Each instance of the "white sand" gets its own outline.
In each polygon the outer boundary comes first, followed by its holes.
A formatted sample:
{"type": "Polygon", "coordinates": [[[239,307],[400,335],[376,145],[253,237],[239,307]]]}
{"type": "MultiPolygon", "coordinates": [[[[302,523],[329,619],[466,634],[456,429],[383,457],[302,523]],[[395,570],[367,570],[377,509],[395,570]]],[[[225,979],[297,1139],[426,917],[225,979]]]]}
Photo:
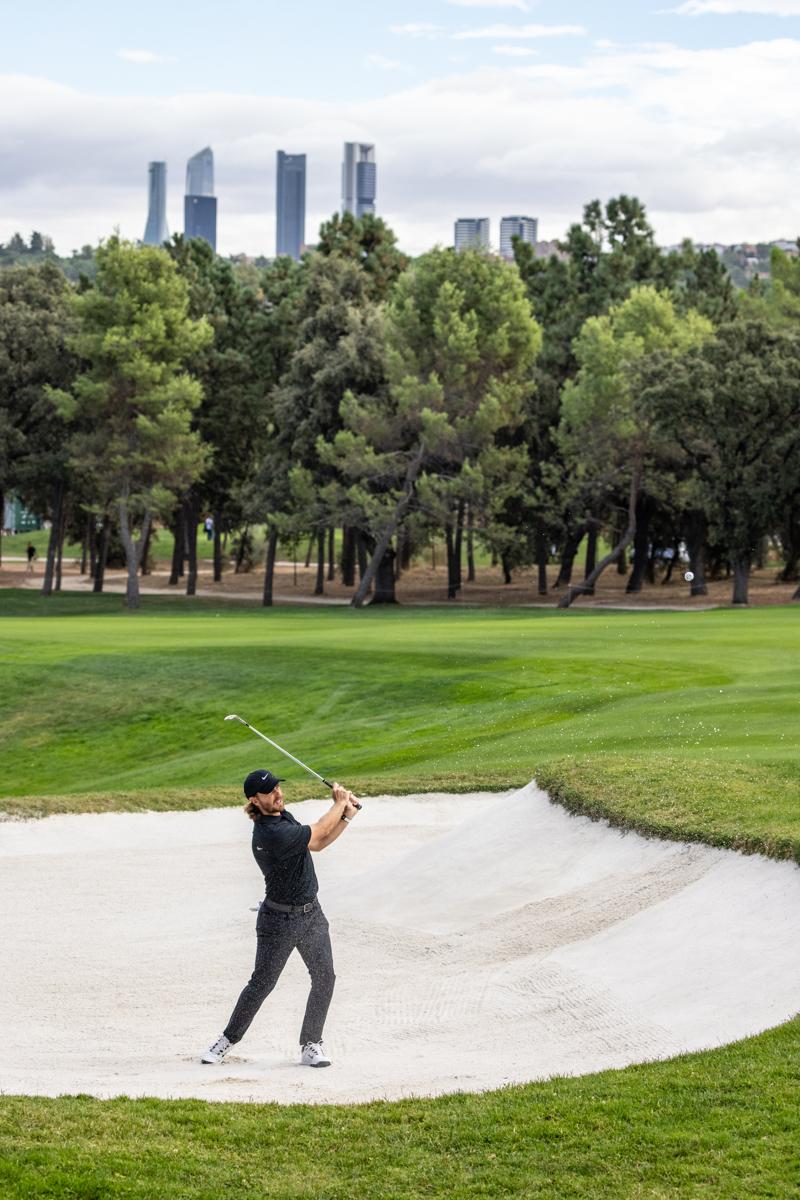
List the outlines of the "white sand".
{"type": "MultiPolygon", "coordinates": [[[[338,843],[316,858],[323,907],[330,917],[338,981],[325,1035],[334,1066],[318,1072],[296,1066],[296,1042],[307,990],[307,973],[296,954],[237,1050],[220,1066],[201,1066],[197,1056],[222,1029],[253,964],[255,912],[263,886],[249,848],[250,825],[239,809],[183,813],[68,816],[0,825],[0,1090],[11,1093],[128,1095],[292,1102],[345,1102],[488,1088],[550,1076],[619,1066],[728,1042],[790,1018],[800,1006],[800,871],[794,866],[702,847],[651,841],[564,813],[533,786],[507,796],[381,798],[370,803],[338,843]]],[[[293,809],[301,820],[313,820],[326,805],[313,801],[293,809]]]]}

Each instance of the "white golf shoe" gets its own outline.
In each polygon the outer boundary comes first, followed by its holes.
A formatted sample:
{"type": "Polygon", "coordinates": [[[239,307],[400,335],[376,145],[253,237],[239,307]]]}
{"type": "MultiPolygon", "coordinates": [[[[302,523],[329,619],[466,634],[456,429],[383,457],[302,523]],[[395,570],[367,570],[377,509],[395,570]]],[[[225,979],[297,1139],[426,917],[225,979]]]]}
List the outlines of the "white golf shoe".
{"type": "Polygon", "coordinates": [[[302,1049],[301,1060],[301,1065],[318,1068],[331,1066],[331,1061],[325,1053],[321,1042],[317,1043],[309,1042],[304,1045],[302,1049]]]}
{"type": "Polygon", "coordinates": [[[222,1034],[205,1053],[201,1056],[201,1062],[205,1064],[217,1064],[221,1062],[231,1045],[230,1041],[222,1034]]]}

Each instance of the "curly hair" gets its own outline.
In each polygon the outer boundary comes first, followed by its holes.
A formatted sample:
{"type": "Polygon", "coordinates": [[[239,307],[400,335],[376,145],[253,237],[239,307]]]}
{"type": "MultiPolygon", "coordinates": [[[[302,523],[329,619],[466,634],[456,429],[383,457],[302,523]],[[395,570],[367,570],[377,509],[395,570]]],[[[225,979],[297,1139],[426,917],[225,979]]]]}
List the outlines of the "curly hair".
{"type": "Polygon", "coordinates": [[[251,798],[244,807],[243,805],[243,810],[253,822],[263,815],[261,811],[251,798]]]}

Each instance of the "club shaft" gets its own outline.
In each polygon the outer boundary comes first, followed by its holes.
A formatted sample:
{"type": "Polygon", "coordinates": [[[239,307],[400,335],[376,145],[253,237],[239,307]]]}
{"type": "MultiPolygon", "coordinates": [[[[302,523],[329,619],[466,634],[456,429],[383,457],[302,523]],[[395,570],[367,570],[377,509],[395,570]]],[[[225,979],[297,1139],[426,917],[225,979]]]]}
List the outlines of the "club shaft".
{"type": "Polygon", "coordinates": [[[286,757],[294,762],[312,776],[317,779],[331,789],[333,788],[333,784],[326,779],[271,739],[262,733],[246,721],[242,720],[242,723],[254,733],[261,738],[286,757]]]}

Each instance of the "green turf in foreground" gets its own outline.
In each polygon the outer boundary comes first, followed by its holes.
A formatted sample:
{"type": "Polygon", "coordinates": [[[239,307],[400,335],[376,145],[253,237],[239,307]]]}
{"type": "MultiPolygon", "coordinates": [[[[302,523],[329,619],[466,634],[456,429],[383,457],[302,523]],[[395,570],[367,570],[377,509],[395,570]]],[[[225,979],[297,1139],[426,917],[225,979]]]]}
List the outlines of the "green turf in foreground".
{"type": "MultiPolygon", "coordinates": [[[[34,598],[0,594],[0,744],[4,765],[1,806],[23,815],[58,809],[195,806],[212,802],[239,803],[238,780],[264,754],[247,735],[222,724],[224,713],[237,710],[314,764],[373,790],[512,785],[538,775],[569,807],[654,831],[797,856],[800,817],[796,687],[800,642],[796,610],[667,614],[496,612],[221,612],[201,602],[179,610],[150,602],[132,619],[109,597],[65,597],[43,610],[34,598]]],[[[565,1197],[789,1197],[800,1194],[800,1020],[724,1050],[573,1080],[560,1080],[488,1094],[352,1108],[307,1109],[153,1101],[5,1098],[0,1103],[0,1196],[13,1198],[190,1197],[565,1197]]],[[[308,784],[294,776],[295,798],[308,794],[308,784]]]]}
{"type": "Polygon", "coordinates": [[[504,1198],[511,1196],[585,1199],[642,1197],[788,1198],[797,1195],[800,1176],[800,1020],[736,1046],[621,1071],[512,1088],[495,1093],[352,1107],[291,1107],[118,1100],[7,1098],[0,1108],[0,1188],[4,1197],[180,1198],[202,1200],[224,1196],[289,1200],[384,1200],[397,1197],[504,1198]]]}

